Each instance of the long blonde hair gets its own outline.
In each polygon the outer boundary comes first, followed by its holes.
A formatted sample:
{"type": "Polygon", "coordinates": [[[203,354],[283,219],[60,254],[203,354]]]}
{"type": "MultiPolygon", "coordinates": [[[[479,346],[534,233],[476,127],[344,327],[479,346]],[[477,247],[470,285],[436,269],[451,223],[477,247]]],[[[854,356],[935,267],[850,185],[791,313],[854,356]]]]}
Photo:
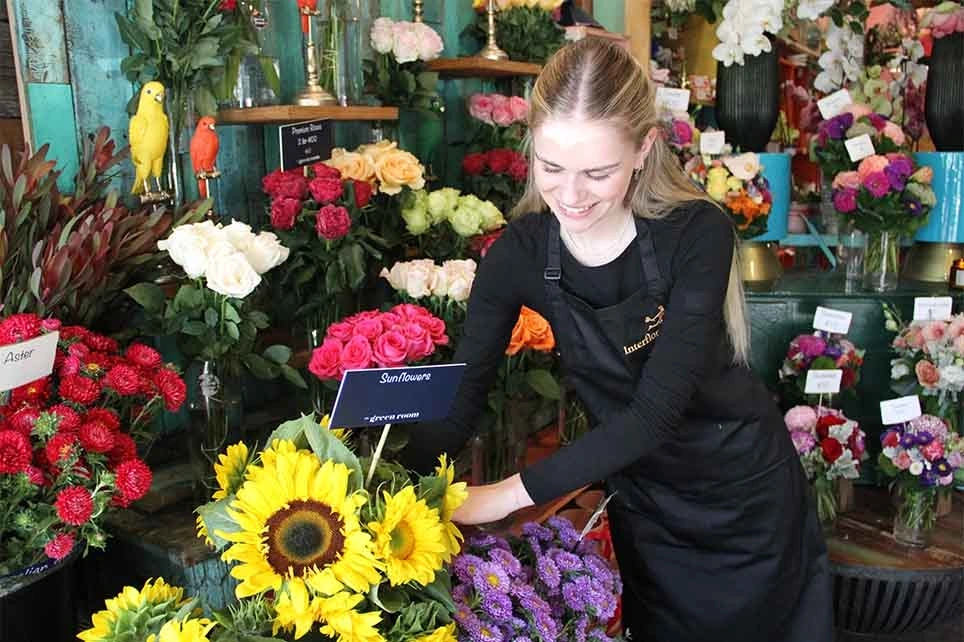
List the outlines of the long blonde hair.
{"type": "MultiPolygon", "coordinates": [[[[611,42],[596,38],[586,38],[565,46],[551,57],[536,80],[530,99],[528,123],[530,133],[551,117],[577,117],[583,120],[612,122],[624,130],[639,150],[651,129],[664,127],[657,116],[654,100],[655,92],[644,70],[628,52],[611,42]]],[[[663,218],[684,201],[701,200],[717,205],[688,178],[662,136],[656,136],[643,165],[633,176],[624,203],[638,216],[651,219],[663,218]]],[[[746,364],[749,352],[749,333],[746,321],[743,286],[739,268],[738,237],[733,233],[734,248],[723,312],[735,363],[746,364]]],[[[544,211],[547,207],[536,187],[530,170],[525,192],[511,215],[544,211]]],[[[526,146],[531,168],[533,161],[531,139],[527,138],[526,146]]]]}

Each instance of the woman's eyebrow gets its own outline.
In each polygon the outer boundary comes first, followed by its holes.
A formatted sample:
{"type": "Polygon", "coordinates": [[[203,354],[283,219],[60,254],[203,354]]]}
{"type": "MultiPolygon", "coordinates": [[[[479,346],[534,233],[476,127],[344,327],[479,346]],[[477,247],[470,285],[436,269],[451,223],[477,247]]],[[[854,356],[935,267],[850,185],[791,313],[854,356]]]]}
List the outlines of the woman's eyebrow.
{"type": "MultiPolygon", "coordinates": [[[[617,162],[611,164],[593,168],[586,169],[581,171],[588,172],[599,172],[617,168],[622,163],[617,162]]],[[[543,158],[537,153],[533,152],[534,156],[540,161],[550,166],[562,168],[562,166],[553,162],[543,158]]]]}

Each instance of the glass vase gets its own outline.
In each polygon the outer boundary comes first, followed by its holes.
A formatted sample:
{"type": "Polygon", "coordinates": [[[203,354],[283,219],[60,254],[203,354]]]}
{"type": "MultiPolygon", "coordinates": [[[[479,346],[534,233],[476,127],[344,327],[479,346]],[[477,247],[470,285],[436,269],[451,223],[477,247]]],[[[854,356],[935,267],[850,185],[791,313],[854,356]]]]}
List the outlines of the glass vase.
{"type": "Polygon", "coordinates": [[[935,525],[937,516],[937,495],[936,488],[921,488],[905,486],[898,486],[897,493],[896,509],[893,532],[895,539],[902,544],[915,547],[925,547],[928,543],[929,536],[935,525]]]}
{"type": "Polygon", "coordinates": [[[242,408],[241,376],[228,372],[223,363],[216,360],[202,360],[191,363],[188,376],[190,421],[189,430],[189,458],[192,470],[195,491],[199,498],[209,499],[216,486],[213,466],[227,446],[241,438],[242,408]]]}
{"type": "Polygon", "coordinates": [[[370,3],[366,0],[342,0],[340,8],[335,14],[340,22],[340,37],[338,59],[341,63],[336,70],[340,77],[336,85],[340,91],[335,94],[340,104],[345,105],[362,104],[364,90],[363,59],[372,57],[370,51],[365,52],[372,21],[370,3]]]}
{"type": "Polygon", "coordinates": [[[836,480],[829,480],[824,476],[819,476],[814,481],[813,487],[816,500],[818,518],[822,529],[825,535],[831,535],[835,526],[838,513],[838,486],[836,480]]]}
{"type": "Polygon", "coordinates": [[[260,9],[250,9],[251,27],[258,43],[258,51],[244,55],[238,63],[238,76],[231,94],[220,106],[235,108],[246,108],[276,105],[280,103],[280,65],[281,37],[276,20],[282,0],[265,0],[260,9]]]}
{"type": "Polygon", "coordinates": [[[898,283],[898,264],[900,236],[897,232],[891,231],[867,232],[863,266],[863,289],[878,292],[886,292],[896,290],[898,283]]]}

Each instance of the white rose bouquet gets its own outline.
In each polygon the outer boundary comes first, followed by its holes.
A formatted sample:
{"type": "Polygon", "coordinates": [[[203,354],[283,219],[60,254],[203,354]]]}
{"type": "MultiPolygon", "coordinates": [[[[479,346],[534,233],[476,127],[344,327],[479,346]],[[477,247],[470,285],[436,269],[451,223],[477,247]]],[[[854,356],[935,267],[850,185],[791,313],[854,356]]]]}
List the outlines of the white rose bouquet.
{"type": "Polygon", "coordinates": [[[370,35],[370,41],[375,54],[374,60],[364,62],[366,83],[372,93],[386,105],[430,110],[438,100],[437,88],[438,74],[425,71],[424,62],[438,58],[444,47],[442,39],[431,27],[424,23],[396,21],[381,16],[374,21],[370,35]]]}
{"type": "Polygon", "coordinates": [[[291,355],[290,348],[279,345],[271,346],[261,355],[255,354],[254,349],[258,331],[268,326],[269,318],[252,305],[249,298],[262,281],[262,275],[286,261],[290,253],[273,232],[254,233],[249,225],[235,221],[226,226],[208,221],[179,226],[164,240],[158,241],[158,249],[167,252],[172,261],[183,270],[187,280],[181,284],[171,299],[157,283],[141,283],[124,291],[144,308],[145,319],[140,330],[154,336],[177,335],[179,349],[190,359],[222,361],[229,371],[238,374],[243,366],[260,378],[273,378],[282,375],[299,387],[307,387],[299,373],[287,365],[291,355]]]}

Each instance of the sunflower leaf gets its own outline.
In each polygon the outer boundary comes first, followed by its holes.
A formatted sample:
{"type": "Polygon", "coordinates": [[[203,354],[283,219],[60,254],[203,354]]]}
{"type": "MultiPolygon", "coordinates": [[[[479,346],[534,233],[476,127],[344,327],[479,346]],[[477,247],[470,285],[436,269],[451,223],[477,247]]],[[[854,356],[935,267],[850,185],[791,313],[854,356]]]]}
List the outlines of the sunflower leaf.
{"type": "Polygon", "coordinates": [[[362,488],[364,483],[364,475],[359,460],[353,452],[330,431],[324,428],[311,417],[303,417],[304,422],[304,433],[313,452],[323,462],[327,460],[346,465],[352,473],[350,480],[353,490],[358,490],[362,488]]]}
{"type": "Polygon", "coordinates": [[[454,613],[457,609],[451,595],[451,578],[447,571],[443,570],[437,571],[433,582],[427,585],[421,590],[422,594],[428,596],[444,605],[449,613],[454,613]]]}
{"type": "Polygon", "coordinates": [[[387,584],[380,584],[372,587],[369,594],[369,600],[381,609],[389,613],[394,613],[398,612],[409,605],[409,599],[403,588],[394,588],[387,584]]]}
{"type": "Polygon", "coordinates": [[[423,499],[430,508],[441,509],[442,504],[448,487],[447,479],[437,476],[426,476],[420,477],[418,486],[420,499],[423,499]]]}
{"type": "Polygon", "coordinates": [[[230,542],[218,534],[232,534],[242,530],[240,526],[228,515],[227,510],[235,495],[223,499],[205,504],[196,509],[202,520],[209,537],[214,543],[216,550],[220,550],[227,546],[230,542]]]}

